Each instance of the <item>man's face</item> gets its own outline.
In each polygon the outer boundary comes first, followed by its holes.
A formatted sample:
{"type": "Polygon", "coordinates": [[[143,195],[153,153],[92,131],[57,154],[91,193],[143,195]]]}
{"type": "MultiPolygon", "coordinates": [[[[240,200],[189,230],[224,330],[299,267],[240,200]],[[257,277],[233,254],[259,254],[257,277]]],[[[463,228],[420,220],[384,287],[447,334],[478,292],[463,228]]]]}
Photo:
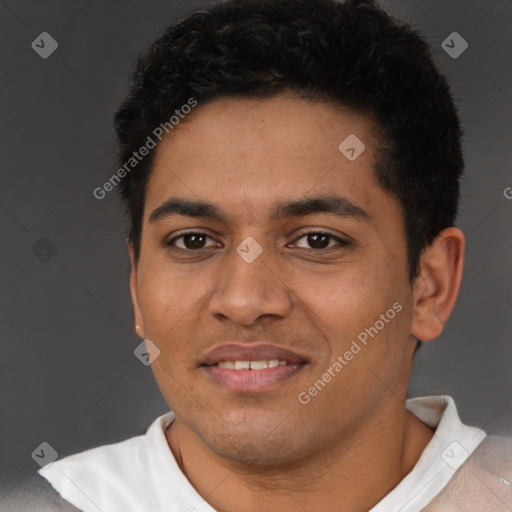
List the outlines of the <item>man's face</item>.
{"type": "Polygon", "coordinates": [[[410,332],[412,316],[412,296],[408,276],[403,216],[398,201],[378,185],[374,172],[374,145],[371,119],[288,96],[281,96],[264,101],[224,99],[199,107],[159,145],[147,187],[139,264],[131,276],[137,323],[143,336],[153,341],[162,352],[152,365],[159,387],[180,422],[197,435],[214,453],[229,459],[259,463],[296,461],[327,449],[340,439],[362,429],[381,428],[386,420],[392,424],[403,407],[414,345],[410,332]],[[258,369],[231,369],[228,360],[287,360],[288,365],[258,369]],[[338,147],[352,133],[367,147],[353,162],[338,147]],[[211,216],[213,209],[181,209],[181,215],[168,202],[171,198],[186,202],[210,203],[221,217],[211,216]],[[317,201],[292,207],[288,204],[319,197],[342,197],[337,206],[317,201]],[[228,343],[226,350],[209,354],[228,343]]]}

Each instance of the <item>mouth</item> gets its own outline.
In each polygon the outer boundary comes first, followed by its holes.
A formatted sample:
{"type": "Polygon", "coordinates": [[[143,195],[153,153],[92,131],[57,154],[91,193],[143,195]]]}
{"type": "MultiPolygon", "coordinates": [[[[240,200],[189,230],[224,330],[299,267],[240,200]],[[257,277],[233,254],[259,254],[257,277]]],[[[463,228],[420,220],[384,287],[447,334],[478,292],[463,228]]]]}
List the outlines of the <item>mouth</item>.
{"type": "Polygon", "coordinates": [[[270,368],[275,368],[279,366],[286,366],[290,363],[284,360],[271,359],[273,360],[246,361],[222,361],[213,366],[220,368],[227,368],[235,370],[260,370],[270,368]]]}
{"type": "Polygon", "coordinates": [[[297,375],[309,363],[306,358],[290,350],[267,344],[246,344],[233,343],[220,346],[209,353],[203,361],[201,366],[208,376],[217,386],[236,393],[250,393],[266,391],[273,388],[297,375]]]}

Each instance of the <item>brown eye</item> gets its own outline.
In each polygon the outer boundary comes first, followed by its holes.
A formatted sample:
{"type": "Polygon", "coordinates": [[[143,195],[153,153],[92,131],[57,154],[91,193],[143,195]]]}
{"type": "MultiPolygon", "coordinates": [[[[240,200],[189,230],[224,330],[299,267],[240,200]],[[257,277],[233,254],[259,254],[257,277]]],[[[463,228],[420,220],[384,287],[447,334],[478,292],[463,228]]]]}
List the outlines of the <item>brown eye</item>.
{"type": "Polygon", "coordinates": [[[298,247],[315,250],[320,250],[330,248],[336,245],[340,246],[344,246],[349,245],[349,243],[329,233],[319,232],[309,232],[303,234],[297,239],[298,241],[303,240],[305,241],[305,245],[300,245],[298,242],[298,247]]]}
{"type": "Polygon", "coordinates": [[[167,243],[168,246],[174,246],[179,249],[184,250],[195,250],[202,249],[206,247],[206,243],[210,237],[204,233],[191,232],[189,233],[185,233],[174,238],[167,243]]]}

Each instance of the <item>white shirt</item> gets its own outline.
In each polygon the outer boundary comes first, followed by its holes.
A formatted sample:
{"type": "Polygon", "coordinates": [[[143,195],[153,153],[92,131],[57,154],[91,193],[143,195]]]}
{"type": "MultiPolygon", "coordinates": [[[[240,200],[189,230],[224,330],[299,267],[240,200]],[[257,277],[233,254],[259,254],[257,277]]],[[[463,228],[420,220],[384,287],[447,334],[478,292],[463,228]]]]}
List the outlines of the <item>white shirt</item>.
{"type": "MultiPolygon", "coordinates": [[[[167,443],[165,431],[175,418],[171,411],[155,419],[144,435],[137,436],[118,443],[97,447],[56,461],[40,469],[39,473],[48,480],[64,499],[85,512],[216,512],[197,492],[181,471],[167,443]]],[[[407,399],[406,408],[431,428],[437,427],[434,435],[411,472],[382,500],[368,512],[420,512],[442,489],[460,466],[486,436],[482,430],[463,425],[459,419],[454,401],[450,396],[433,396],[407,399]]]]}

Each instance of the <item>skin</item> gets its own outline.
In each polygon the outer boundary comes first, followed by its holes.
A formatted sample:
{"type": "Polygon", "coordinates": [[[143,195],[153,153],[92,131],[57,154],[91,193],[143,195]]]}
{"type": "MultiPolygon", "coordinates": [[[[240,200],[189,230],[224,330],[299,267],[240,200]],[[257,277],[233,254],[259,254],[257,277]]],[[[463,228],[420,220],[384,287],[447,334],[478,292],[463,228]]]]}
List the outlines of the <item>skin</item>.
{"type": "Polygon", "coordinates": [[[454,306],[462,276],[464,237],[459,228],[448,228],[422,253],[420,275],[409,283],[403,212],[396,198],[380,187],[374,175],[374,121],[368,117],[324,103],[312,103],[287,94],[269,100],[221,99],[198,107],[156,149],[153,170],[147,185],[140,258],[136,263],[131,246],[131,289],[138,335],[152,340],[162,352],[152,365],[156,381],[177,418],[166,431],[167,441],[183,472],[201,495],[219,512],[286,511],[369,511],[411,471],[434,432],[404,408],[416,337],[427,341],[438,337],[454,306]],[[309,360],[300,373],[270,390],[253,394],[234,393],[218,386],[199,365],[204,354],[229,340],[251,341],[262,340],[303,353],[309,360]],[[367,219],[322,212],[271,221],[270,214],[274,203],[333,193],[344,197],[368,213],[367,219]],[[373,324],[396,302],[403,308],[308,404],[299,403],[298,394],[309,389],[350,347],[357,335],[373,324]],[[214,203],[226,216],[222,221],[170,214],[152,222],[149,215],[170,197],[214,203]],[[337,148],[349,134],[355,134],[367,147],[355,161],[349,161],[337,148]],[[235,249],[250,235],[264,250],[252,264],[241,258],[235,249]],[[349,243],[345,246],[327,237],[324,249],[312,243],[308,233],[327,232],[349,243]],[[198,245],[183,237],[165,246],[186,230],[207,234],[198,245]]]}

